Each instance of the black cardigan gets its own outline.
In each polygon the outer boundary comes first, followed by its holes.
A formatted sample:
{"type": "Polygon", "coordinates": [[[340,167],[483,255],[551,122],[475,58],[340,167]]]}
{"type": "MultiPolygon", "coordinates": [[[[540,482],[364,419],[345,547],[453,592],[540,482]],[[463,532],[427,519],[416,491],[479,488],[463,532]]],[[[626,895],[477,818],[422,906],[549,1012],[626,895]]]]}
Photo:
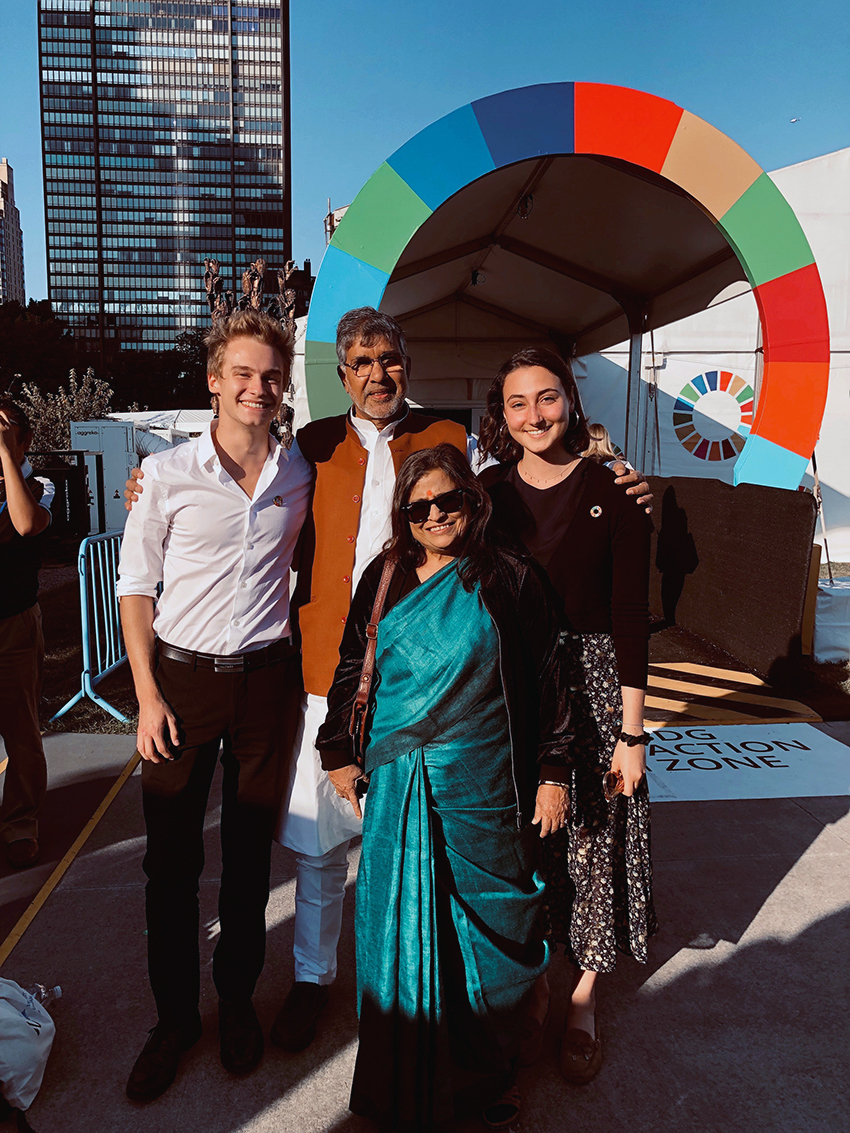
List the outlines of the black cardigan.
{"type": "MultiPolygon", "coordinates": [[[[573,518],[547,566],[548,577],[561,598],[567,620],[577,633],[609,633],[613,635],[620,685],[645,689],[647,680],[649,627],[648,591],[652,524],[644,509],[616,483],[613,471],[587,459],[583,485],[573,518]]],[[[494,503],[494,523],[508,535],[517,539],[528,520],[527,511],[516,490],[506,478],[511,466],[506,464],[486,468],[479,474],[494,503]]]]}
{"type": "MultiPolygon", "coordinates": [[[[495,582],[481,585],[481,597],[496,626],[499,640],[500,669],[509,721],[514,785],[516,793],[518,826],[532,818],[537,787],[541,779],[567,783],[574,758],[570,697],[568,677],[572,656],[569,645],[563,645],[554,604],[556,600],[541,569],[531,560],[501,554],[495,582]]],[[[317,744],[325,770],[335,770],[352,762],[352,748],[348,728],[366,646],[366,625],[370,619],[385,557],[383,553],[367,567],[354,595],[340,649],[340,659],[328,697],[328,716],[318,732],[317,744]]],[[[384,614],[410,589],[409,581],[397,567],[384,608],[384,614]]]]}

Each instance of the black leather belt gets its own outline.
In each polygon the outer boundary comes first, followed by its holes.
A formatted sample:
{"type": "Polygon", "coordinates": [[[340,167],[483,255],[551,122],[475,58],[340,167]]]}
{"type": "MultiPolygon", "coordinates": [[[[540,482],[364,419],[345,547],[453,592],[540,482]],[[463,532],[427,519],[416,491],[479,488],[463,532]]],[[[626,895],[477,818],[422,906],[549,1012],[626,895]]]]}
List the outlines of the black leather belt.
{"type": "Polygon", "coordinates": [[[292,655],[294,647],[290,637],[258,650],[232,655],[217,655],[182,649],[157,639],[157,651],[160,656],[183,663],[189,664],[196,668],[211,669],[218,673],[226,673],[230,674],[248,672],[273,665],[292,655]]]}

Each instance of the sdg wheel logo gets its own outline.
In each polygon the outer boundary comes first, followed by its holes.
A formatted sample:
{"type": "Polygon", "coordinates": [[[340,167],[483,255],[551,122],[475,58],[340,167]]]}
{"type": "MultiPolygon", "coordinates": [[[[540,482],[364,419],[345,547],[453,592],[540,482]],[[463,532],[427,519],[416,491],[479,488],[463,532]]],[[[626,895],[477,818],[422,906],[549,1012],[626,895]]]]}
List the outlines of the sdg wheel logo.
{"type": "Polygon", "coordinates": [[[695,377],[682,388],[673,407],[673,424],[676,435],[685,449],[701,460],[720,461],[736,458],[743,448],[753,422],[754,390],[743,378],[728,371],[710,371],[695,377]]]}

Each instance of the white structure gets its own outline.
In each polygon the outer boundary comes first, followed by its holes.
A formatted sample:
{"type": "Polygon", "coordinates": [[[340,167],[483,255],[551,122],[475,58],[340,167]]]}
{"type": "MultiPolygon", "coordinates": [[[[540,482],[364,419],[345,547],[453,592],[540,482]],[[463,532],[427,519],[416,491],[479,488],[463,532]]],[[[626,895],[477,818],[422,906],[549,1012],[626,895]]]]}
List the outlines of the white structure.
{"type": "Polygon", "coordinates": [[[135,428],[135,450],[139,459],[149,454],[199,436],[204,430],[213,418],[213,410],[207,409],[122,412],[109,414],[111,420],[129,423],[135,428]]]}
{"type": "MultiPolygon", "coordinates": [[[[710,442],[745,435],[740,402],[726,391],[700,390],[700,375],[731,373],[743,380],[737,395],[744,396],[749,385],[757,401],[760,379],[760,326],[755,301],[748,283],[737,283],[720,293],[706,310],[645,335],[642,377],[648,396],[640,400],[646,411],[641,422],[643,469],[652,475],[712,477],[731,484],[734,455],[720,460],[707,460],[711,444],[690,452],[676,435],[675,405],[683,389],[698,394],[692,416],[694,430],[710,442]]],[[[830,556],[834,561],[850,562],[850,475],[846,455],[850,424],[850,147],[769,174],[794,210],[814,253],[824,287],[830,324],[831,362],[828,400],[816,454],[822,490],[830,556]]],[[[628,343],[579,360],[577,371],[584,407],[590,418],[605,424],[618,444],[624,444],[628,343]]],[[[811,465],[804,485],[813,485],[811,465]]],[[[822,542],[823,534],[819,523],[817,539],[822,542]]]]}
{"type": "Polygon", "coordinates": [[[71,448],[93,454],[102,453],[103,471],[103,516],[100,515],[99,494],[94,460],[86,460],[89,498],[90,534],[98,533],[101,517],[105,532],[123,530],[127,515],[124,505],[124,486],[131,470],[138,462],[135,451],[133,424],[110,420],[71,422],[71,448]]]}
{"type": "Polygon", "coordinates": [[[14,300],[25,306],[26,301],[24,275],[23,242],[19,211],[15,204],[13,170],[5,157],[0,162],[0,303],[14,300]]]}

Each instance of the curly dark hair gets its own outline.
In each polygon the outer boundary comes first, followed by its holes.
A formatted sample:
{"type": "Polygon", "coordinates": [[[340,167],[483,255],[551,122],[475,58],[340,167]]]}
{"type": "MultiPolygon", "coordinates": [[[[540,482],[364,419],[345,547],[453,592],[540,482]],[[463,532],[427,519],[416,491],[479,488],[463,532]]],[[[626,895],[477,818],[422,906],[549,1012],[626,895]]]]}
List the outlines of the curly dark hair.
{"type": "Polygon", "coordinates": [[[466,590],[471,592],[476,583],[490,579],[500,557],[501,545],[496,534],[491,528],[492,504],[489,494],[472,471],[465,456],[451,444],[443,443],[432,448],[416,451],[405,460],[397,476],[392,503],[392,535],[385,548],[386,553],[394,558],[402,570],[409,571],[424,564],[426,556],[425,549],[413,537],[410,523],[400,508],[409,502],[411,494],[417,483],[430,472],[442,471],[456,487],[464,490],[471,515],[467,530],[458,573],[466,590]]]}
{"type": "Polygon", "coordinates": [[[544,368],[557,377],[573,406],[576,418],[575,423],[571,418],[569,427],[563,439],[564,449],[579,456],[589,445],[589,437],[587,422],[580,400],[571,364],[556,353],[545,349],[525,349],[514,354],[504,363],[495,377],[487,393],[487,409],[482,419],[479,438],[479,448],[481,452],[493,457],[501,463],[518,463],[524,450],[509,434],[505,420],[503,390],[507,377],[517,369],[535,366],[544,368]]]}

